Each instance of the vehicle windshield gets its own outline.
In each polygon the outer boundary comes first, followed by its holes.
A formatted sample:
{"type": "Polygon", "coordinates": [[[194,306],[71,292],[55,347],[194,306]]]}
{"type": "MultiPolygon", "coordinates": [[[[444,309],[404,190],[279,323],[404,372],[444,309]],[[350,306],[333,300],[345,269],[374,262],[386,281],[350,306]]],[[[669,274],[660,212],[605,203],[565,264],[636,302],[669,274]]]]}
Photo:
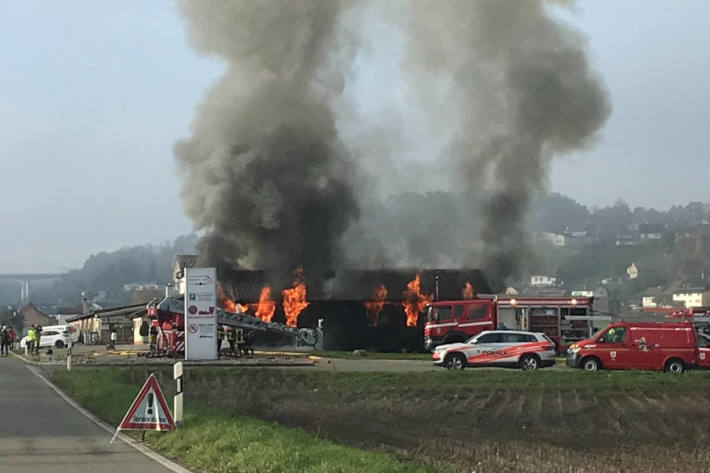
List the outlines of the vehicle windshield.
{"type": "Polygon", "coordinates": [[[427,309],[427,321],[443,321],[451,319],[451,306],[429,306],[427,309]]]}
{"type": "Polygon", "coordinates": [[[698,335],[697,333],[697,338],[698,346],[701,348],[710,348],[710,336],[703,334],[699,333],[698,335]]]}
{"type": "Polygon", "coordinates": [[[606,330],[608,326],[606,326],[602,328],[595,328],[595,330],[592,336],[590,337],[591,339],[595,338],[601,333],[605,330],[606,330]]]}

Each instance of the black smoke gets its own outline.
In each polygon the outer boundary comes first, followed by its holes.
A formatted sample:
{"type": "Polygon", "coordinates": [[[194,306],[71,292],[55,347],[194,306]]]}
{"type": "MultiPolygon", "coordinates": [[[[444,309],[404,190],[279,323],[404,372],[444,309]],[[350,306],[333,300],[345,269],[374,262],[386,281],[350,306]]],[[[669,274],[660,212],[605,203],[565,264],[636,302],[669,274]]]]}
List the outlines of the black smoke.
{"type": "Polygon", "coordinates": [[[202,53],[215,55],[226,62],[226,72],[213,87],[197,111],[191,136],[176,146],[177,159],[185,175],[183,194],[186,212],[198,229],[206,232],[199,249],[204,263],[220,266],[290,270],[304,264],[307,273],[318,276],[337,266],[342,258],[339,238],[359,212],[352,181],[354,175],[351,159],[337,134],[331,102],[343,89],[343,59],[347,60],[352,39],[338,30],[338,19],[343,7],[339,1],[237,1],[226,2],[179,1],[192,44],[202,53]]]}
{"type": "MultiPolygon", "coordinates": [[[[551,160],[589,145],[611,111],[602,81],[589,66],[584,38],[560,20],[553,9],[570,2],[483,0],[344,2],[329,0],[238,0],[226,2],[178,1],[193,46],[203,54],[216,55],[226,63],[226,71],[198,108],[191,136],[177,145],[175,153],[186,178],[183,190],[186,213],[205,234],[200,251],[206,263],[234,267],[289,270],[303,264],[306,274],[320,280],[345,264],[361,267],[410,266],[482,267],[497,280],[517,273],[525,263],[529,249],[525,220],[531,198],[546,187],[551,160]],[[416,180],[397,188],[397,172],[424,181],[434,174],[423,167],[414,173],[403,149],[421,136],[393,137],[385,127],[370,135],[358,134],[358,140],[372,140],[371,147],[342,141],[336,121],[352,118],[335,112],[364,37],[374,49],[383,38],[368,38],[368,15],[347,15],[356,9],[380,11],[390,24],[404,33],[406,47],[399,66],[413,103],[425,111],[433,130],[446,137],[446,145],[430,168],[449,177],[439,190],[466,194],[466,207],[437,216],[436,228],[420,229],[415,211],[408,225],[367,216],[365,202],[372,206],[372,187],[387,188],[386,195],[418,188],[416,180]],[[366,161],[387,162],[388,175],[363,176],[366,161]],[[352,157],[353,149],[375,149],[371,156],[352,157]],[[441,232],[447,232],[455,241],[443,246],[441,232]]],[[[406,114],[393,114],[391,129],[409,118],[406,114]]]]}

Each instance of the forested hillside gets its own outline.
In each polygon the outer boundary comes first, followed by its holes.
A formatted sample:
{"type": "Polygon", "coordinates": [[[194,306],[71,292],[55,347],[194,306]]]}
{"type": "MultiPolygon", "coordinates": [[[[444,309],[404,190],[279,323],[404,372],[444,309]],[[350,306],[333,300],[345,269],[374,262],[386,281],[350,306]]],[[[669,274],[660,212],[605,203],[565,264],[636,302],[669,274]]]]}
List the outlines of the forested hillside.
{"type": "MultiPolygon", "coordinates": [[[[621,281],[626,279],[626,270],[632,262],[639,268],[639,277],[618,287],[620,296],[631,296],[651,286],[666,285],[676,280],[710,276],[710,205],[697,202],[674,206],[666,211],[638,207],[633,209],[620,200],[604,208],[589,208],[559,194],[548,194],[533,201],[528,215],[526,244],[531,249],[520,263],[519,273],[505,283],[523,285],[533,273],[555,276],[568,287],[595,286],[603,279],[621,281]],[[564,235],[564,245],[555,246],[543,237],[550,234],[564,235]]],[[[350,233],[353,264],[365,264],[372,257],[383,264],[407,267],[457,267],[462,264],[475,265],[475,255],[469,251],[478,243],[467,229],[477,227],[475,219],[468,210],[470,204],[463,194],[436,192],[425,194],[410,193],[394,196],[367,213],[365,227],[379,229],[376,235],[354,229],[350,233]],[[470,253],[472,264],[465,257],[470,253]]],[[[81,292],[87,292],[90,298],[102,295],[106,305],[126,303],[140,296],[123,290],[125,285],[133,283],[166,283],[176,254],[195,252],[198,238],[194,235],[187,235],[160,246],[148,245],[122,248],[89,256],[81,268],[69,271],[62,282],[33,285],[33,302],[53,306],[78,306],[81,292]]],[[[17,304],[19,297],[19,284],[5,282],[0,285],[0,303],[17,304]]]]}

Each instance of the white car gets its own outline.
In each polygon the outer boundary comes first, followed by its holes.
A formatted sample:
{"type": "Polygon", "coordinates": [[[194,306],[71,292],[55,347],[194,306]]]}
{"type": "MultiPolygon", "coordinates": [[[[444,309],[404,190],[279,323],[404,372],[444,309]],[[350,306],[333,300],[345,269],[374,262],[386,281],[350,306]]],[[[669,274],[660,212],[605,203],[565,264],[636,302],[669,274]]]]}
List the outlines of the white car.
{"type": "Polygon", "coordinates": [[[42,334],[44,334],[44,331],[56,331],[64,333],[68,335],[70,341],[75,344],[79,341],[80,334],[75,328],[69,325],[63,324],[65,325],[60,325],[44,326],[42,334]]]}
{"type": "MultiPolygon", "coordinates": [[[[71,338],[69,333],[66,331],[62,331],[49,327],[41,332],[40,343],[40,348],[48,347],[63,348],[68,346],[71,338]]],[[[25,347],[27,343],[27,336],[25,336],[21,339],[20,344],[21,348],[25,347]]]]}
{"type": "Polygon", "coordinates": [[[518,368],[525,370],[531,370],[554,365],[556,353],[554,341],[543,333],[509,330],[483,331],[463,343],[446,344],[438,346],[433,353],[434,364],[449,369],[462,369],[468,366],[494,366],[518,368]]]}

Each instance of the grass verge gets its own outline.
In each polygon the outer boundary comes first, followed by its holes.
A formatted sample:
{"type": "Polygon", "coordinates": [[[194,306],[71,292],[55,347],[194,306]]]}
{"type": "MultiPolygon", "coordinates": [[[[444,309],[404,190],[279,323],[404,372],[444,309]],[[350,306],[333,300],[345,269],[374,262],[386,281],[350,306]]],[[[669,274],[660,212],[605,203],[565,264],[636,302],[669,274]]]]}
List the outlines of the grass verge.
{"type": "MultiPolygon", "coordinates": [[[[253,473],[272,472],[284,473],[309,472],[317,473],[354,472],[387,472],[422,473],[438,471],[429,466],[400,461],[388,454],[367,451],[340,445],[293,428],[287,428],[274,423],[226,413],[194,401],[185,405],[185,427],[170,433],[149,432],[146,436],[146,444],[160,453],[196,470],[212,473],[233,472],[253,473]]],[[[55,372],[51,377],[52,381],[86,408],[110,424],[117,426],[139,390],[142,381],[136,382],[137,374],[132,370],[103,368],[75,370],[71,372],[55,372]]]]}
{"type": "MultiPolygon", "coordinates": [[[[639,371],[586,373],[570,370],[523,372],[516,370],[466,370],[462,372],[436,371],[397,373],[335,372],[302,370],[214,367],[187,367],[185,375],[185,399],[200,400],[188,409],[191,428],[171,434],[147,436],[152,447],[185,463],[191,454],[190,465],[209,471],[256,471],[238,467],[253,461],[264,471],[426,471],[432,467],[460,473],[558,473],[697,472],[710,463],[706,440],[710,437],[710,413],[700,407],[708,403],[709,372],[691,372],[681,375],[639,371]],[[380,465],[367,467],[327,465],[327,470],[317,470],[317,461],[309,456],[306,464],[293,469],[272,469],[256,454],[245,461],[237,449],[260,449],[264,444],[278,461],[294,461],[311,439],[319,445],[343,445],[392,455],[381,461],[395,461],[394,466],[380,465]],[[231,470],[219,469],[221,464],[209,464],[214,454],[208,451],[221,442],[236,455],[231,470]],[[294,427],[299,436],[309,432],[282,456],[278,450],[288,444],[284,427],[294,427]],[[257,434],[239,437],[242,428],[257,434]],[[208,452],[192,451],[192,442],[208,452]],[[321,444],[323,437],[335,443],[321,444]]],[[[86,405],[112,414],[116,425],[150,369],[140,366],[122,369],[104,368],[55,375],[58,384],[66,386],[61,378],[69,376],[77,398],[86,405]],[[103,390],[120,392],[123,384],[130,387],[120,400],[103,390]]],[[[155,372],[168,396],[172,395],[172,370],[160,369],[155,372]]],[[[320,458],[322,463],[342,454],[336,452],[320,458]]]]}
{"type": "Polygon", "coordinates": [[[293,385],[352,391],[379,387],[435,389],[443,392],[452,388],[539,388],[557,391],[568,391],[578,389],[597,389],[692,390],[706,390],[710,384],[710,371],[692,371],[679,375],[650,371],[602,371],[590,373],[579,370],[554,370],[546,369],[530,372],[500,369],[468,369],[460,371],[448,371],[444,369],[434,371],[393,373],[389,372],[360,372],[300,370],[274,370],[273,374],[267,375],[261,370],[246,368],[218,367],[206,367],[193,371],[188,368],[186,376],[199,373],[211,379],[225,380],[236,376],[244,385],[260,385],[267,378],[278,378],[281,386],[293,385]]]}
{"type": "Polygon", "coordinates": [[[313,355],[325,358],[340,359],[351,359],[358,360],[362,359],[383,360],[421,360],[432,361],[432,353],[392,353],[370,352],[366,352],[364,356],[360,355],[356,355],[351,351],[330,351],[326,350],[324,351],[314,352],[313,355]]]}

